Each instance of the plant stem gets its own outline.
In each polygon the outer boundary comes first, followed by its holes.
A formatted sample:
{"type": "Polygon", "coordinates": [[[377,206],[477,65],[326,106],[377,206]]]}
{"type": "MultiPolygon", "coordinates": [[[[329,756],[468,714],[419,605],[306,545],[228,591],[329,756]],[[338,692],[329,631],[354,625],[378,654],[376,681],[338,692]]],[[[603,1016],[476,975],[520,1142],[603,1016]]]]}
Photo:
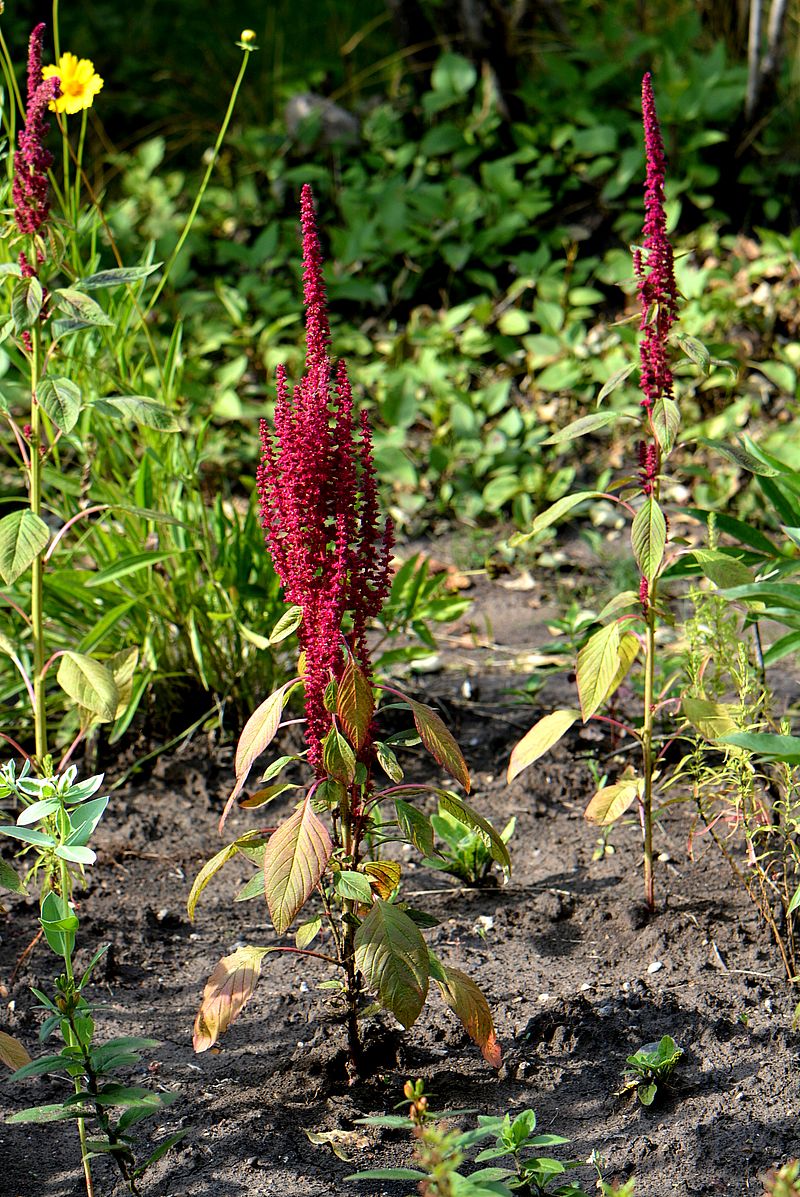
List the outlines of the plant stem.
{"type": "MultiPolygon", "coordinates": [[[[88,1151],[85,1119],[79,1118],[77,1122],[87,1197],[94,1197],[94,1191],[90,1160],[88,1151]]],[[[65,973],[70,986],[70,1001],[74,992],[74,974],[72,964],[72,953],[68,946],[67,935],[72,933],[64,932],[62,938],[65,973]]],[[[71,888],[67,863],[61,859],[60,864],[60,885],[62,901],[68,902],[71,888]]],[[[75,1032],[70,1014],[70,1036],[75,1042],[69,1046],[78,1046],[82,1048],[79,1037],[75,1032]]],[[[82,1088],[80,1077],[74,1077],[74,1084],[76,1093],[80,1093],[82,1088]]]]}
{"type": "MultiPolygon", "coordinates": [[[[31,624],[33,651],[33,680],[35,743],[35,755],[40,765],[47,753],[47,732],[44,675],[45,649],[44,639],[43,586],[44,555],[43,550],[34,557],[31,567],[31,624]]],[[[42,430],[40,409],[36,395],[41,367],[41,333],[38,322],[32,330],[31,387],[31,422],[30,487],[29,493],[30,509],[33,515],[40,519],[41,507],[42,462],[40,451],[42,430]]]]}
{"type": "Polygon", "coordinates": [[[145,316],[151,311],[161,294],[178,257],[192,228],[220,153],[233,113],[238,95],[246,70],[251,51],[248,49],[244,51],[239,71],[231,93],[227,109],[224,117],[201,184],[182,232],[165,266],[160,280],[154,290],[145,311],[145,316]]]}
{"type": "Polygon", "coordinates": [[[652,822],[653,773],[655,764],[653,750],[655,656],[656,652],[655,639],[655,593],[656,583],[653,579],[648,597],[646,624],[644,677],[644,715],[641,739],[642,743],[644,787],[642,803],[642,813],[644,852],[644,877],[645,901],[650,913],[655,910],[653,870],[652,822]]]}

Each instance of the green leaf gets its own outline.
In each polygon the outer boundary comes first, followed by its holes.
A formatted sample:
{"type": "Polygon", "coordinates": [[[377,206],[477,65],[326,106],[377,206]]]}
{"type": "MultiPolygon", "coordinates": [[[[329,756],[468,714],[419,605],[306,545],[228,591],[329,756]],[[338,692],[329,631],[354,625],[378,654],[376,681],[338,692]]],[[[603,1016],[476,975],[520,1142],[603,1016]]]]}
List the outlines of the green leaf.
{"type": "Polygon", "coordinates": [[[578,654],[577,667],[577,682],[582,716],[584,723],[599,709],[606,697],[619,669],[620,657],[620,631],[619,624],[615,622],[601,628],[593,634],[578,654]]]}
{"type": "Polygon", "coordinates": [[[666,523],[665,518],[659,506],[652,497],[647,497],[634,518],[631,530],[631,538],[633,554],[640,571],[651,586],[658,573],[663,560],[666,541],[666,523]]]}
{"type": "Polygon", "coordinates": [[[114,720],[119,702],[119,691],[111,671],[104,665],[93,658],[86,655],[68,651],[61,657],[57,674],[57,681],[66,694],[82,707],[93,713],[103,721],[110,722],[114,720]]]}
{"type": "Polygon", "coordinates": [[[767,733],[756,733],[738,732],[720,736],[720,743],[741,747],[758,756],[781,761],[791,764],[800,764],[800,737],[767,733]]]}
{"type": "Polygon", "coordinates": [[[95,408],[104,414],[132,419],[137,424],[162,432],[172,432],[179,431],[181,426],[174,412],[146,396],[130,395],[128,396],[106,396],[95,401],[95,408]]]}
{"type": "Polygon", "coordinates": [[[404,700],[411,709],[417,730],[423,743],[434,758],[454,779],[460,782],[468,794],[471,787],[469,772],[466,763],[459,747],[453,736],[437,713],[429,707],[404,696],[404,700]]]}
{"type": "Polygon", "coordinates": [[[363,904],[370,904],[372,900],[372,889],[369,881],[364,873],[350,870],[341,870],[334,873],[334,888],[341,899],[358,901],[363,904]]]}
{"type": "Polygon", "coordinates": [[[13,512],[0,520],[0,574],[7,585],[12,584],[30,566],[33,561],[47,546],[50,536],[48,526],[41,518],[25,508],[13,512]]]}
{"type": "Polygon", "coordinates": [[[228,1027],[238,1016],[252,995],[260,975],[263,958],[272,949],[244,946],[220,961],[206,984],[194,1025],[193,1042],[195,1052],[199,1054],[211,1048],[228,1027]]]}
{"type": "Polygon", "coordinates": [[[188,550],[175,549],[170,551],[150,551],[124,556],[106,568],[92,575],[86,584],[88,588],[96,588],[116,581],[141,570],[158,564],[171,559],[179,552],[188,550]]]}
{"type": "Polygon", "coordinates": [[[434,852],[434,840],[433,829],[429,818],[409,803],[401,799],[395,799],[395,806],[398,822],[403,835],[426,857],[432,856],[434,852]]]}
{"type": "Polygon", "coordinates": [[[94,851],[86,846],[74,845],[59,845],[55,850],[55,855],[63,860],[83,865],[90,865],[96,862],[96,855],[94,851]]]}
{"type": "Polygon", "coordinates": [[[515,746],[512,752],[507,773],[507,782],[511,782],[531,764],[542,756],[559,741],[580,716],[580,711],[573,709],[565,709],[556,711],[540,719],[515,746]]]}
{"type": "Polygon", "coordinates": [[[350,785],[354,781],[356,766],[356,759],[352,747],[333,725],[325,738],[323,745],[323,769],[329,777],[346,785],[350,785]]]}
{"type": "Polygon", "coordinates": [[[337,690],[336,711],[345,734],[358,754],[366,742],[375,708],[373,690],[369,681],[352,657],[348,661],[337,690]]]}
{"type": "Polygon", "coordinates": [[[333,852],[333,845],[326,827],[313,811],[310,793],[295,812],[272,835],[268,841],[264,857],[265,892],[271,919],[277,935],[284,934],[317,885],[333,852]]]}
{"type": "Polygon", "coordinates": [[[18,1068],[8,1079],[13,1082],[32,1076],[38,1076],[58,1072],[64,1072],[69,1062],[60,1053],[38,1058],[34,1060],[30,1060],[18,1068]]]}
{"type": "Polygon", "coordinates": [[[753,585],[753,577],[749,568],[739,559],[719,550],[703,549],[696,549],[693,554],[705,576],[710,580],[720,589],[725,589],[743,585],[753,585]]]}
{"type": "Polygon", "coordinates": [[[711,362],[711,356],[705,345],[695,338],[683,333],[676,333],[676,339],[684,352],[706,375],[709,371],[711,362]]]}
{"type": "Polygon", "coordinates": [[[413,1024],[422,1010],[428,991],[429,969],[427,948],[420,931],[408,916],[394,905],[376,899],[369,913],[357,930],[355,938],[355,960],[368,988],[376,993],[383,1007],[389,1010],[407,1030],[413,1024]]]}
{"type": "Polygon", "coordinates": [[[27,828],[10,825],[0,826],[0,832],[19,840],[39,846],[54,847],[56,842],[51,836],[32,828],[27,828]]]}
{"type": "Polygon", "coordinates": [[[657,1094],[657,1084],[653,1081],[641,1083],[637,1088],[637,1094],[641,1104],[647,1107],[652,1104],[657,1094]]]}
{"type": "Polygon", "coordinates": [[[795,912],[794,911],[800,907],[800,886],[798,886],[787,908],[786,913],[788,917],[795,912]]]}
{"type": "Polygon", "coordinates": [[[85,294],[73,288],[56,289],[52,294],[53,301],[58,308],[66,313],[70,318],[92,326],[114,326],[114,321],[102,308],[98,303],[85,294]]]}
{"type": "Polygon", "coordinates": [[[240,736],[235,755],[235,769],[236,783],[227,803],[226,811],[238,796],[245,784],[253,764],[273,739],[279,727],[284,704],[296,681],[292,680],[281,687],[266,699],[249,718],[240,736]]]}
{"type": "Polygon", "coordinates": [[[563,497],[535,517],[529,537],[537,534],[556,523],[586,501],[602,497],[602,493],[597,491],[574,492],[563,497]]]}
{"type": "Polygon", "coordinates": [[[322,922],[321,916],[318,915],[299,925],[295,934],[295,943],[298,949],[302,950],[308,948],[321,930],[322,922]]]}
{"type": "Polygon", "coordinates": [[[301,624],[303,616],[303,608],[293,604],[283,614],[272,629],[268,639],[269,645],[274,645],[289,637],[301,624]]]}
{"type": "Polygon", "coordinates": [[[681,419],[679,406],[673,399],[663,398],[657,401],[653,409],[652,416],[653,428],[663,459],[669,456],[675,443],[680,427],[681,419]]]}
{"type": "Polygon", "coordinates": [[[234,841],[223,848],[202,866],[192,884],[187,901],[187,913],[190,920],[194,920],[196,906],[200,896],[211,880],[224,865],[238,853],[238,844],[234,841]]]}
{"type": "MultiPolygon", "coordinates": [[[[421,1181],[429,1179],[429,1174],[409,1168],[388,1168],[367,1170],[344,1177],[345,1181],[373,1179],[384,1180],[400,1180],[421,1181]]],[[[407,1118],[403,1120],[404,1125],[409,1122],[407,1118]]]]}
{"type": "Polygon", "coordinates": [[[478,832],[485,843],[493,860],[500,865],[507,880],[511,870],[511,863],[507,847],[501,836],[490,823],[454,794],[445,790],[438,790],[440,807],[460,821],[478,832]]]}
{"type": "Polygon", "coordinates": [[[378,762],[386,775],[393,781],[398,783],[403,780],[404,774],[402,769],[394,752],[384,742],[376,741],[375,748],[378,762]]]}
{"type": "Polygon", "coordinates": [[[619,819],[642,792],[643,782],[641,778],[629,777],[599,789],[592,798],[584,813],[585,820],[600,826],[609,826],[619,819]]]}
{"type": "Polygon", "coordinates": [[[636,363],[631,363],[616,371],[605,383],[597,397],[597,405],[599,406],[605,398],[622,384],[628,377],[636,367],[636,363]]]}
{"type": "Polygon", "coordinates": [[[27,892],[24,884],[14,869],[0,857],[0,888],[10,892],[21,893],[27,892]]]}
{"type": "Polygon", "coordinates": [[[24,1109],[6,1117],[6,1123],[16,1125],[34,1123],[47,1123],[65,1120],[80,1116],[80,1111],[66,1108],[61,1104],[51,1104],[24,1109]]]}
{"type": "Polygon", "coordinates": [[[698,442],[714,449],[742,469],[757,476],[770,477],[778,476],[781,471],[774,467],[767,464],[739,445],[732,445],[725,442],[700,438],[698,442]]]}
{"type": "Polygon", "coordinates": [[[257,872],[253,874],[248,882],[240,889],[235,898],[235,902],[242,902],[264,897],[265,891],[265,881],[262,867],[257,872]]]}
{"type": "Polygon", "coordinates": [[[499,1068],[502,1061],[501,1048],[496,1038],[494,1024],[486,998],[476,983],[468,976],[458,969],[440,965],[445,975],[445,981],[436,980],[444,1001],[456,1015],[473,1041],[477,1044],[488,1063],[494,1068],[499,1068]]]}
{"type": "Polygon", "coordinates": [[[81,394],[77,385],[68,379],[48,376],[41,379],[36,390],[36,399],[47,415],[62,432],[69,433],[75,426],[79,418],[81,407],[81,394]]]}
{"type": "Polygon", "coordinates": [[[86,291],[128,285],[146,278],[160,268],[163,263],[156,263],[149,266],[127,267],[110,269],[97,272],[78,281],[75,286],[86,291]]]}
{"type": "Polygon", "coordinates": [[[40,280],[35,276],[20,278],[14,285],[12,292],[11,307],[11,314],[15,329],[17,333],[30,329],[39,318],[43,303],[43,290],[40,280]]]}
{"type": "Polygon", "coordinates": [[[593,413],[578,419],[550,436],[540,443],[545,444],[557,444],[571,441],[584,436],[604,427],[615,423],[622,418],[634,418],[620,412],[610,411],[609,412],[593,413]]]}

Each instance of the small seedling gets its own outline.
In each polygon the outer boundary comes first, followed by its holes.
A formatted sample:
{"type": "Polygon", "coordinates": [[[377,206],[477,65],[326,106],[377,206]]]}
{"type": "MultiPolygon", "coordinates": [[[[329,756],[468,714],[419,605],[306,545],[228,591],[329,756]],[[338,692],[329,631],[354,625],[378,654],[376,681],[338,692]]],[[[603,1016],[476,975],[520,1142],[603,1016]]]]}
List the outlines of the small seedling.
{"type": "MultiPolygon", "coordinates": [[[[423,862],[430,867],[449,874],[470,885],[479,886],[486,883],[491,874],[494,858],[486,842],[485,836],[461,821],[440,805],[437,815],[433,815],[430,820],[437,838],[444,842],[438,847],[439,857],[428,857],[423,862]]],[[[500,837],[507,846],[514,834],[516,819],[512,817],[500,833],[500,837]]]]}
{"type": "Polygon", "coordinates": [[[800,1197],[800,1160],[795,1159],[789,1161],[778,1169],[771,1170],[763,1179],[764,1189],[764,1197],[800,1197]]]}
{"type": "Polygon", "coordinates": [[[642,1105],[649,1106],[653,1104],[661,1085],[667,1085],[678,1062],[684,1054],[683,1049],[677,1046],[673,1038],[665,1034],[659,1042],[645,1045],[626,1060],[628,1067],[624,1074],[624,1081],[620,1095],[635,1089],[638,1098],[642,1105]]]}

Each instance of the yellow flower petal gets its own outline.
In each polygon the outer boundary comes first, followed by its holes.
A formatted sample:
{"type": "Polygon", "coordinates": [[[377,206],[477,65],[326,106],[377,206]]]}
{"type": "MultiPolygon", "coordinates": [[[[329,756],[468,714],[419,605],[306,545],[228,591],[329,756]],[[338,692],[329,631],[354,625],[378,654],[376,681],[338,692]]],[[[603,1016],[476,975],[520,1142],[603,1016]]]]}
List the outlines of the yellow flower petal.
{"type": "Polygon", "coordinates": [[[86,59],[79,59],[71,52],[64,52],[60,57],[58,64],[44,67],[42,73],[44,79],[55,77],[59,78],[62,94],[48,106],[53,111],[69,114],[74,114],[91,106],[95,96],[102,89],[104,81],[95,71],[93,61],[86,59]]]}

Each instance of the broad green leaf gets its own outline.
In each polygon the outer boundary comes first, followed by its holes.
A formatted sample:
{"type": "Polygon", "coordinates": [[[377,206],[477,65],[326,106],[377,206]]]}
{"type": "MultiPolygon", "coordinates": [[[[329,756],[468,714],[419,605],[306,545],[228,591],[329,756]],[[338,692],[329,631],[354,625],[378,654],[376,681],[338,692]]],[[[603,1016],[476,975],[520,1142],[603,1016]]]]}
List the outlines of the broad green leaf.
{"type": "Polygon", "coordinates": [[[676,333],[676,339],[684,352],[695,364],[699,366],[704,373],[708,373],[711,362],[711,356],[708,350],[704,344],[695,338],[683,333],[676,333]]]}
{"type": "Polygon", "coordinates": [[[787,908],[787,917],[795,912],[794,911],[800,907],[800,886],[798,886],[787,908]]]}
{"type": "Polygon", "coordinates": [[[205,986],[202,1000],[194,1024],[193,1042],[195,1053],[201,1053],[212,1047],[229,1026],[238,1016],[252,995],[260,975],[263,958],[272,949],[247,946],[238,949],[230,955],[221,959],[205,986]]]}
{"type": "Polygon", "coordinates": [[[355,938],[355,960],[368,988],[377,995],[383,1007],[389,1010],[407,1030],[413,1024],[422,1010],[428,991],[429,971],[427,947],[420,931],[408,916],[393,905],[376,898],[372,908],[357,930],[355,938]]]}
{"type": "Polygon", "coordinates": [[[385,743],[376,740],[375,747],[378,762],[386,775],[393,781],[397,783],[402,782],[404,775],[403,771],[395,754],[385,743]]]}
{"type": "Polygon", "coordinates": [[[96,855],[94,851],[86,846],[74,845],[59,845],[55,850],[55,855],[61,859],[82,865],[90,865],[96,862],[96,855]]]}
{"type": "MultiPolygon", "coordinates": [[[[21,1064],[16,1066],[16,1071],[8,1079],[14,1082],[28,1077],[45,1075],[56,1072],[65,1072],[68,1061],[60,1054],[53,1054],[33,1060],[20,1043],[17,1046],[26,1057],[21,1064]]],[[[0,1039],[0,1059],[7,1063],[2,1054],[2,1039],[0,1039]]],[[[4,1037],[11,1040],[10,1036],[4,1037]]],[[[16,1040],[11,1041],[16,1045],[16,1040]]]]}
{"type": "Polygon", "coordinates": [[[356,766],[356,759],[350,744],[333,725],[325,738],[323,745],[323,767],[327,776],[348,786],[354,781],[356,766]]]}
{"type": "Polygon", "coordinates": [[[446,981],[436,981],[445,1002],[456,1015],[473,1041],[477,1044],[488,1063],[494,1068],[499,1068],[502,1060],[501,1049],[496,1037],[492,1016],[486,998],[476,983],[468,976],[458,969],[442,965],[446,981]]]}
{"type": "Polygon", "coordinates": [[[14,285],[12,292],[11,307],[11,314],[16,333],[31,329],[39,318],[43,303],[43,290],[40,280],[35,276],[20,278],[14,285]]]}
{"type": "Polygon", "coordinates": [[[604,697],[603,702],[607,701],[620,685],[627,675],[640,650],[640,643],[638,637],[632,633],[626,632],[621,635],[618,652],[618,668],[604,697]]]}
{"type": "Polygon", "coordinates": [[[550,436],[540,443],[545,444],[557,444],[571,441],[584,436],[604,427],[615,423],[622,418],[633,418],[624,413],[612,411],[589,414],[580,418],[550,436]]]}
{"type": "Polygon", "coordinates": [[[66,652],[60,659],[57,675],[58,683],[68,696],[77,703],[104,721],[109,722],[114,720],[119,702],[119,691],[111,671],[103,664],[91,657],[73,652],[66,652]]]}
{"type": "Polygon", "coordinates": [[[339,870],[334,875],[334,887],[340,898],[367,904],[372,903],[372,889],[368,878],[364,873],[350,870],[339,870]]]}
{"type": "Polygon", "coordinates": [[[616,614],[621,611],[640,604],[640,598],[638,592],[631,590],[627,590],[619,593],[611,598],[605,605],[599,613],[597,617],[597,622],[603,622],[611,616],[616,614]]]}
{"type": "Polygon", "coordinates": [[[81,1115],[79,1110],[65,1109],[63,1105],[59,1103],[27,1108],[8,1116],[5,1120],[8,1124],[48,1123],[58,1121],[64,1121],[81,1115]]]}
{"type": "Polygon", "coordinates": [[[765,477],[774,477],[779,475],[781,471],[774,467],[767,464],[739,445],[729,444],[725,442],[700,438],[698,442],[714,449],[735,464],[744,470],[755,475],[765,477]]]}
{"type": "Polygon", "coordinates": [[[465,760],[455,739],[438,714],[428,706],[411,699],[403,697],[412,712],[417,730],[423,743],[434,758],[454,779],[460,782],[468,794],[471,787],[469,772],[465,760]]]}
{"type": "Polygon", "coordinates": [[[753,584],[753,576],[750,570],[742,561],[719,550],[703,549],[696,549],[693,554],[699,565],[704,575],[720,589],[753,584]]]}
{"type": "Polygon", "coordinates": [[[511,873],[511,863],[507,847],[501,836],[490,823],[454,794],[445,790],[438,790],[440,808],[444,810],[480,834],[489,850],[492,859],[502,867],[506,880],[511,873]]]}
{"type": "Polygon", "coordinates": [[[589,500],[603,497],[602,492],[594,491],[572,493],[563,497],[535,517],[529,536],[533,536],[558,522],[580,505],[589,500]]]}
{"type": "Polygon", "coordinates": [[[357,753],[361,750],[367,739],[375,707],[373,690],[369,681],[352,657],[348,662],[338,686],[336,710],[344,732],[357,753]]]}
{"type": "Polygon", "coordinates": [[[577,684],[583,721],[586,722],[601,706],[619,669],[620,628],[618,623],[612,623],[601,628],[593,634],[578,654],[577,667],[577,684]]]}
{"type": "Polygon", "coordinates": [[[0,1063],[15,1071],[24,1067],[31,1062],[31,1058],[24,1045],[15,1038],[5,1032],[0,1031],[0,1063]]]}
{"type": "Polygon", "coordinates": [[[800,737],[770,733],[757,733],[737,732],[722,736],[719,742],[743,748],[756,755],[785,762],[791,764],[800,764],[800,737]]]}
{"type": "Polygon", "coordinates": [[[732,714],[736,708],[732,705],[719,703],[708,700],[686,696],[682,702],[682,712],[688,720],[700,733],[703,737],[711,741],[717,741],[722,737],[738,729],[732,714]]]}
{"type": "Polygon", "coordinates": [[[673,399],[663,398],[657,401],[653,409],[652,418],[654,433],[661,451],[662,459],[668,457],[674,446],[681,424],[680,411],[677,403],[673,399]]]}
{"type": "Polygon", "coordinates": [[[50,536],[48,526],[41,518],[25,508],[13,512],[0,520],[0,574],[6,584],[10,585],[27,570],[33,561],[47,546],[50,536]]]}
{"type": "Polygon", "coordinates": [[[32,828],[19,827],[12,825],[1,825],[0,832],[18,840],[38,846],[54,847],[56,841],[50,836],[36,829],[32,828]]]}
{"type": "Polygon", "coordinates": [[[513,749],[507,772],[507,779],[509,783],[531,764],[542,756],[558,742],[580,716],[580,711],[573,709],[565,709],[556,711],[540,719],[526,734],[513,749]]]}
{"type": "Polygon", "coordinates": [[[131,284],[146,278],[160,268],[163,263],[156,263],[149,266],[125,267],[110,269],[97,272],[78,281],[76,287],[86,291],[114,287],[131,284]]]}
{"type": "Polygon", "coordinates": [[[268,638],[268,644],[273,645],[281,642],[289,636],[300,626],[303,616],[303,608],[293,604],[281,616],[273,628],[268,638]]]}
{"type": "Polygon", "coordinates": [[[9,865],[0,856],[0,888],[11,892],[22,893],[26,892],[25,887],[21,879],[13,868],[9,865]]]}
{"type": "Polygon", "coordinates": [[[333,852],[333,845],[326,827],[314,812],[309,794],[295,812],[270,836],[264,856],[265,892],[270,915],[277,935],[284,934],[317,885],[333,852]]]}
{"type": "Polygon", "coordinates": [[[640,571],[651,586],[662,564],[666,542],[666,523],[665,518],[659,506],[652,497],[648,497],[637,512],[631,528],[631,539],[633,554],[640,571]]]}
{"type": "Polygon", "coordinates": [[[297,786],[291,783],[280,783],[274,785],[265,787],[245,797],[240,798],[238,804],[241,809],[255,809],[268,803],[289,790],[297,788],[297,786]]]}
{"type": "Polygon", "coordinates": [[[642,792],[643,782],[641,778],[629,777],[611,785],[600,788],[594,795],[584,813],[584,817],[588,821],[601,826],[609,826],[619,819],[642,792]]]}
{"type": "Polygon", "coordinates": [[[403,799],[395,799],[395,806],[398,822],[403,835],[426,857],[434,855],[434,838],[432,826],[429,818],[422,812],[403,799]]]}
{"type": "Polygon", "coordinates": [[[54,304],[71,318],[85,324],[93,326],[114,326],[114,321],[102,308],[98,303],[87,295],[73,288],[56,289],[52,294],[54,304]]]}
{"type": "Polygon", "coordinates": [[[180,424],[174,412],[146,396],[130,395],[128,396],[106,396],[95,401],[96,409],[107,415],[129,418],[140,425],[162,432],[174,432],[180,430],[180,424]]]}
{"type": "Polygon", "coordinates": [[[596,401],[599,406],[605,398],[624,382],[636,367],[636,363],[631,363],[613,373],[604,385],[599,393],[596,401]]]}
{"type": "Polygon", "coordinates": [[[69,433],[75,426],[79,418],[81,407],[81,393],[76,384],[68,379],[57,377],[45,377],[40,380],[36,392],[37,401],[47,415],[62,432],[69,433]]]}
{"type": "Polygon", "coordinates": [[[318,915],[313,918],[299,925],[295,934],[295,943],[298,948],[302,950],[309,947],[321,929],[322,923],[321,916],[318,915]]]}
{"type": "Polygon", "coordinates": [[[211,880],[224,865],[238,853],[238,844],[234,842],[225,846],[203,865],[192,884],[187,901],[187,912],[190,920],[194,919],[196,904],[201,894],[211,880]]]}
{"type": "Polygon", "coordinates": [[[237,894],[234,900],[238,903],[264,897],[265,893],[265,881],[262,867],[258,870],[242,888],[237,894]]]}

